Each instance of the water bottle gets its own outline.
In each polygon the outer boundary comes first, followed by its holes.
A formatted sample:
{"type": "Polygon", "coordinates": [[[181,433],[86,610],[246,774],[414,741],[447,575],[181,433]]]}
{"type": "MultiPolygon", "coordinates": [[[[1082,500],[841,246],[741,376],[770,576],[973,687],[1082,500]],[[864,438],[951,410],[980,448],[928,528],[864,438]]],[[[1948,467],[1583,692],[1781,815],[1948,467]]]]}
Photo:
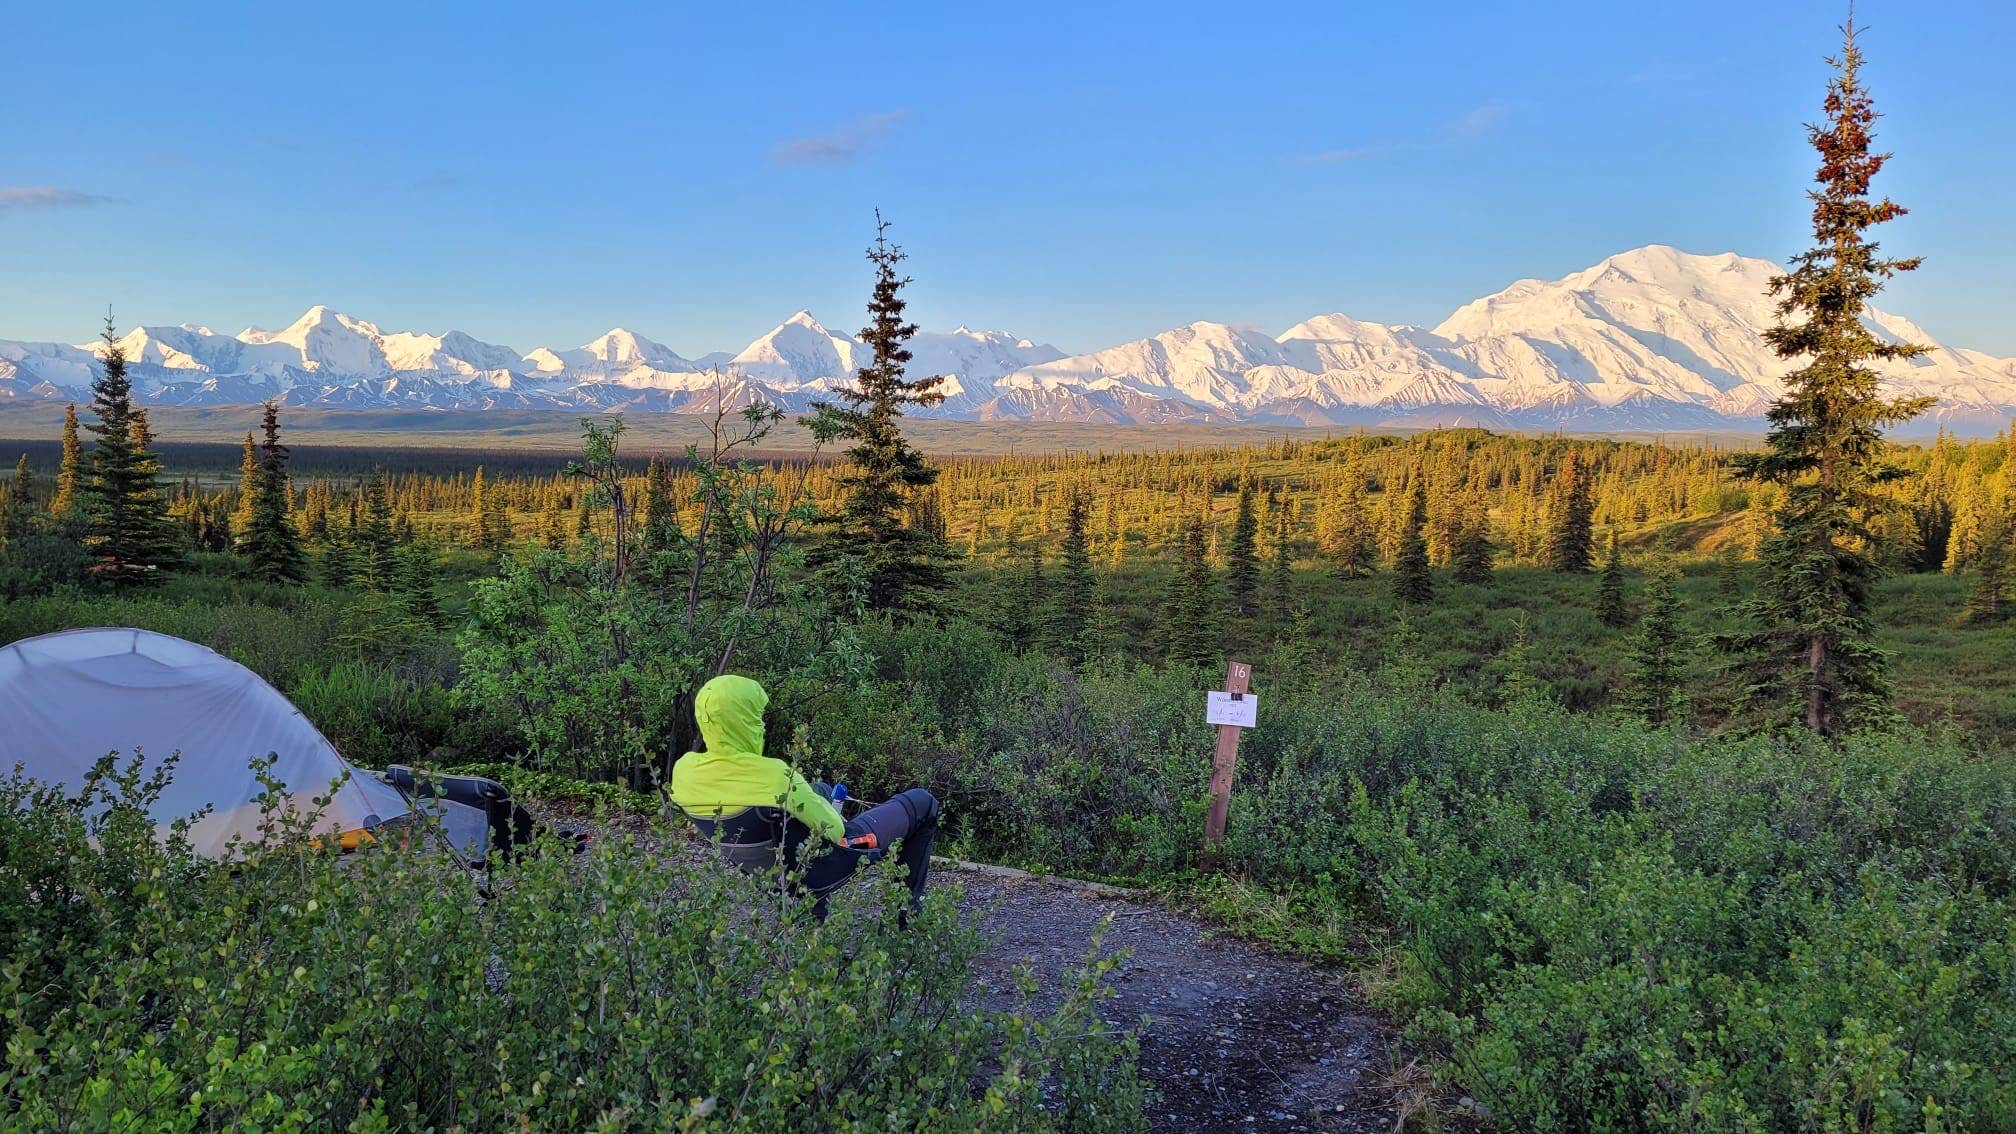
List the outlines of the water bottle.
{"type": "Polygon", "coordinates": [[[843,783],[837,783],[832,786],[831,801],[836,808],[845,803],[848,798],[847,786],[843,783]]]}

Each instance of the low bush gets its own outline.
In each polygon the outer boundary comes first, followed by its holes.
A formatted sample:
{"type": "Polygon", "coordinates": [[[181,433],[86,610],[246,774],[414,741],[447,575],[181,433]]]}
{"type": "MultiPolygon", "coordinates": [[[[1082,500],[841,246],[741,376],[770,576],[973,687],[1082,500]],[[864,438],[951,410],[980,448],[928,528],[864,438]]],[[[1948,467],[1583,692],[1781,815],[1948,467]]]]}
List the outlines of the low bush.
{"type": "Polygon", "coordinates": [[[622,837],[577,858],[552,848],[479,878],[440,856],[386,842],[348,857],[316,848],[269,811],[274,835],[228,869],[191,858],[176,838],[159,841],[142,814],[150,787],[106,763],[77,799],[0,779],[0,1024],[8,1036],[0,1080],[0,1125],[9,1129],[286,1130],[945,1130],[1112,1131],[1141,1129],[1142,1096],[1130,1042],[1092,1015],[1109,962],[1092,963],[1048,1014],[974,1012],[963,1001],[979,936],[962,924],[949,894],[936,891],[904,930],[895,916],[905,896],[893,879],[854,888],[824,925],[779,904],[756,882],[622,837]]]}
{"type": "MultiPolygon", "coordinates": [[[[1445,1052],[1453,1075],[1510,1128],[1539,1130],[2016,1129],[2016,766],[1940,732],[1864,735],[1836,745],[1765,738],[1693,737],[1619,717],[1571,712],[1528,676],[1522,658],[1500,659],[1488,696],[1438,683],[1432,660],[1404,649],[1370,674],[1292,659],[1255,665],[1262,726],[1245,735],[1222,862],[1237,881],[1200,890],[1208,906],[1300,951],[1343,952],[1337,933],[1370,934],[1392,970],[1382,993],[1416,1040],[1445,1052]]],[[[1037,655],[980,651],[951,630],[953,666],[907,659],[904,635],[879,643],[879,682],[859,704],[817,720],[813,739],[840,765],[894,754],[951,797],[954,829],[971,854],[1083,874],[1180,882],[1193,876],[1213,738],[1200,701],[1220,675],[1110,661],[1073,673],[1037,655]]]]}

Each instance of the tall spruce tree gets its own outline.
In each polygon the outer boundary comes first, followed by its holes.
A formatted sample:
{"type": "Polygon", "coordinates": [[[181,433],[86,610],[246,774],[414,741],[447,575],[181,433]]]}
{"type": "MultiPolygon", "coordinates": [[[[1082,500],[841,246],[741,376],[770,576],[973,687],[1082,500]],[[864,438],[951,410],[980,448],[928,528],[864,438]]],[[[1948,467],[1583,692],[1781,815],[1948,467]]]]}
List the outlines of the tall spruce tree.
{"type": "Polygon", "coordinates": [[[647,467],[642,532],[642,548],[648,560],[672,551],[678,544],[681,535],[673,475],[669,463],[662,456],[653,458],[647,467]]]}
{"type": "Polygon", "coordinates": [[[1571,449],[1566,452],[1551,484],[1544,552],[1546,566],[1551,570],[1562,573],[1586,573],[1591,570],[1593,557],[1593,521],[1594,509],[1590,479],[1575,451],[1571,449]]]}
{"type": "Polygon", "coordinates": [[[939,374],[910,380],[904,371],[913,356],[906,345],[919,328],[906,320],[902,290],[911,280],[897,272],[906,254],[886,238],[889,225],[877,212],[877,238],[866,254],[875,271],[868,326],[859,335],[870,354],[851,385],[836,391],[845,404],[817,403],[808,424],[821,439],[849,441],[848,470],[837,479],[845,498],[838,514],[829,518],[827,537],[817,551],[822,562],[855,578],[866,608],[873,611],[918,611],[932,608],[945,585],[947,548],[934,532],[905,523],[911,495],[936,483],[938,472],[906,439],[900,425],[906,407],[931,407],[945,400],[939,374]]]}
{"type": "Polygon", "coordinates": [[[1225,555],[1227,566],[1227,586],[1233,614],[1240,619],[1250,617],[1255,611],[1259,575],[1257,550],[1258,520],[1256,513],[1254,488],[1250,480],[1242,478],[1238,490],[1233,529],[1225,555]]]}
{"type": "Polygon", "coordinates": [[[244,438],[242,451],[237,504],[231,518],[233,528],[241,534],[248,527],[255,507],[261,481],[260,464],[254,433],[248,430],[244,438]]]}
{"type": "Polygon", "coordinates": [[[61,438],[61,454],[55,490],[50,503],[50,512],[59,519],[70,518],[78,506],[78,495],[84,473],[83,455],[75,404],[66,407],[65,418],[61,438]]]}
{"type": "Polygon", "coordinates": [[[1427,502],[1424,477],[1416,476],[1406,506],[1405,518],[1400,533],[1399,551],[1396,557],[1393,591],[1395,597],[1405,603],[1418,605],[1430,603],[1433,598],[1433,587],[1426,542],[1427,502]]]}
{"type": "Polygon", "coordinates": [[[1065,531],[1060,547],[1060,568],[1056,601],[1050,637],[1052,648],[1066,661],[1074,665],[1083,663],[1089,652],[1099,602],[1097,576],[1092,564],[1088,533],[1089,501],[1082,487],[1074,486],[1069,491],[1065,512],[1065,531]]]}
{"type": "Polygon", "coordinates": [[[1218,624],[1219,607],[1217,589],[1208,557],[1208,530],[1202,513],[1193,513],[1183,525],[1181,552],[1169,599],[1165,604],[1164,639],[1166,656],[1171,663],[1200,665],[1212,662],[1219,655],[1218,624]]]}
{"type": "Polygon", "coordinates": [[[1654,725],[1663,725],[1680,717],[1686,711],[1685,690],[1687,644],[1679,624],[1680,604],[1671,570],[1663,569],[1654,572],[1647,587],[1647,605],[1631,652],[1631,669],[1625,699],[1626,706],[1654,725]]]}
{"type": "Polygon", "coordinates": [[[1613,530],[1610,534],[1605,562],[1600,576],[1597,609],[1599,620],[1605,625],[1616,628],[1628,625],[1631,617],[1626,595],[1618,534],[1613,530]]]}
{"type": "Polygon", "coordinates": [[[1335,574],[1345,578],[1361,578],[1370,574],[1377,565],[1379,549],[1377,536],[1366,512],[1362,479],[1354,474],[1348,478],[1344,492],[1337,502],[1329,534],[1329,544],[1325,549],[1335,574]]]}
{"type": "Polygon", "coordinates": [[[260,447],[249,512],[238,529],[237,549],[246,559],[248,572],[257,578],[284,583],[298,583],[306,580],[307,566],[300,539],[289,517],[291,490],[285,469],[289,450],[279,440],[278,405],[273,399],[265,403],[262,423],[263,443],[260,447]]]}
{"type": "Polygon", "coordinates": [[[86,463],[88,478],[81,487],[85,526],[84,543],[94,559],[89,571],[94,579],[117,588],[152,582],[177,561],[177,534],[166,514],[165,500],[158,483],[159,463],[136,439],[135,414],[124,351],[115,337],[109,316],[103,335],[100,371],[93,383],[93,412],[97,420],[85,427],[98,438],[86,463]]]}
{"type": "Polygon", "coordinates": [[[27,454],[23,453],[19,458],[7,490],[5,510],[0,512],[0,540],[13,540],[31,532],[35,519],[33,512],[34,476],[27,454]]]}
{"type": "Polygon", "coordinates": [[[1886,660],[1877,646],[1870,612],[1883,538],[1873,520],[1891,506],[1876,487],[1903,473],[1885,460],[1884,428],[1908,421],[1931,406],[1933,398],[1884,399],[1874,364],[1914,357],[1925,347],[1882,340],[1862,322],[1865,308],[1890,276],[1917,268],[1918,259],[1883,258],[1867,231],[1906,212],[1889,199],[1871,200],[1869,186],[1890,155],[1870,152],[1875,106],[1859,75],[1863,60],[1851,18],[1826,92],[1823,123],[1806,129],[1820,160],[1812,200],[1815,245],[1772,282],[1780,323],[1765,334],[1781,359],[1806,361],[1787,378],[1787,392],[1768,412],[1771,428],[1763,451],[1738,455],[1739,468],[1751,478],[1783,486],[1774,531],[1761,546],[1762,578],[1743,608],[1749,626],[1723,641],[1736,656],[1748,715],[1763,725],[1799,724],[1826,737],[1894,716],[1886,660]]]}

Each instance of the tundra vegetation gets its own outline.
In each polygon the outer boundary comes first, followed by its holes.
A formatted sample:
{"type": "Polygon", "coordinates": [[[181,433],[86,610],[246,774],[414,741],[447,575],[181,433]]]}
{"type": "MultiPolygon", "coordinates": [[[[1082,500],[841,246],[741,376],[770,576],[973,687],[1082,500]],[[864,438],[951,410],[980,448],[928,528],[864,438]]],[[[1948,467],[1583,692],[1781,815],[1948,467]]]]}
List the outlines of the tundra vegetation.
{"type": "MultiPolygon", "coordinates": [[[[1873,340],[1856,316],[1883,279],[1914,264],[1880,256],[1866,231],[1901,211],[1869,196],[1871,110],[1851,32],[1816,128],[1815,246],[1780,281],[1789,386],[1763,447],[1499,435],[1472,429],[1285,439],[1255,447],[926,460],[903,439],[901,412],[936,395],[905,373],[901,251],[877,233],[872,365],[806,423],[759,404],[717,414],[709,442],[678,453],[626,453],[620,419],[591,420],[569,464],[527,456],[388,474],[383,453],[288,451],[272,412],[241,462],[157,469],[146,424],[108,362],[88,448],[69,422],[57,462],[18,464],[1,512],[0,639],[86,625],[138,625],[213,645],[275,683],[357,763],[476,767],[527,789],[614,805],[647,796],[690,742],[691,692],[719,671],[749,672],[772,689],[771,744],[867,797],[922,783],[948,801],[947,842],[958,855],[1166,889],[1238,932],[1354,966],[1412,1043],[1509,1130],[1881,1130],[2016,1129],[2016,622],[2009,618],[2016,427],[1994,440],[1902,445],[1883,433],[1923,407],[1882,400],[1869,365],[1912,348],[1873,340]],[[1246,740],[1217,869],[1195,868],[1212,741],[1200,704],[1230,655],[1251,662],[1266,711],[1246,740]],[[765,442],[801,426],[842,452],[778,458],[765,442]]],[[[606,843],[583,863],[535,855],[478,900],[477,881],[420,854],[265,853],[229,876],[149,837],[134,816],[151,787],[115,759],[78,799],[15,780],[0,787],[0,1006],[8,1035],[0,1108],[19,1126],[194,1128],[790,1128],[1126,1129],[1140,1120],[1128,1042],[1092,1022],[1098,963],[1052,1013],[973,1017],[956,1008],[973,939],[939,898],[907,935],[887,932],[874,887],[827,925],[738,915],[742,882],[606,843]]]]}

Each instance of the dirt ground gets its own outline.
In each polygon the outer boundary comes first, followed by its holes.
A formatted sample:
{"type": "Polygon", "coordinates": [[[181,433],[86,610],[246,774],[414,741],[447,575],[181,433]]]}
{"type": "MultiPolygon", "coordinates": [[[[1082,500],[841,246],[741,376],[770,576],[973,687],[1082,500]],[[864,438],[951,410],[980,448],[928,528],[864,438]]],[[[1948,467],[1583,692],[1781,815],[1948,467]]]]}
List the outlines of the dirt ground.
{"type": "Polygon", "coordinates": [[[1386,1023],[1367,1009],[1341,974],[1221,937],[1171,911],[1119,897],[1082,892],[1039,880],[1006,878],[958,870],[940,870],[933,885],[955,882],[965,888],[965,906],[998,941],[978,965],[979,1001],[989,1008],[1012,1008],[1016,998],[1014,972],[1028,963],[1054,1004],[1066,972],[1082,959],[1102,918],[1113,918],[1101,948],[1126,954],[1102,1013],[1112,1025],[1140,1028],[1142,1072],[1158,1094],[1148,1113],[1157,1131],[1386,1131],[1398,1130],[1403,1111],[1414,1105],[1406,1074],[1394,1074],[1398,1048],[1386,1023]]]}
{"type": "MultiPolygon", "coordinates": [[[[962,907],[995,942],[975,964],[975,1005],[991,1009],[1011,1009],[1020,1001],[1015,972],[1027,964],[1039,983],[1038,1001],[1045,1009],[1057,1003],[1070,970],[1081,963],[1102,921],[1112,919],[1100,942],[1103,951],[1125,955],[1111,982],[1117,995],[1101,1004],[1101,1014],[1113,1027],[1134,1029],[1140,1038],[1140,1070],[1155,1093],[1146,1113],[1155,1131],[1214,1132],[1292,1131],[1348,1134],[1401,1132],[1431,1098],[1426,1078],[1413,1067],[1387,1022],[1364,1005],[1346,974],[1223,936],[1182,914],[1130,895],[1083,890],[1064,883],[935,860],[932,887],[958,885],[964,892],[962,907]]],[[[1432,1127],[1452,1132],[1475,1129],[1470,1117],[1445,1097],[1432,1127]]],[[[701,860],[709,853],[694,843],[679,848],[701,860]]],[[[650,839],[640,823],[630,829],[650,839]]]]}

